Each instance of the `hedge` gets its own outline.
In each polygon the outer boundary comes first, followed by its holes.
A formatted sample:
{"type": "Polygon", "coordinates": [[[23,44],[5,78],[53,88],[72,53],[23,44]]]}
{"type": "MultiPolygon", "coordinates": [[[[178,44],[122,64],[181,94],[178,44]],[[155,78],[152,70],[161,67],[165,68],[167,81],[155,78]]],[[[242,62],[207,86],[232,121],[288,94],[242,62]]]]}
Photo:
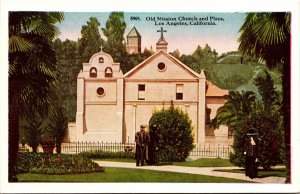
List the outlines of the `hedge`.
{"type": "Polygon", "coordinates": [[[95,151],[91,151],[81,152],[79,155],[89,158],[101,159],[106,158],[114,159],[117,158],[134,159],[134,153],[132,152],[113,152],[97,150],[95,151]]]}

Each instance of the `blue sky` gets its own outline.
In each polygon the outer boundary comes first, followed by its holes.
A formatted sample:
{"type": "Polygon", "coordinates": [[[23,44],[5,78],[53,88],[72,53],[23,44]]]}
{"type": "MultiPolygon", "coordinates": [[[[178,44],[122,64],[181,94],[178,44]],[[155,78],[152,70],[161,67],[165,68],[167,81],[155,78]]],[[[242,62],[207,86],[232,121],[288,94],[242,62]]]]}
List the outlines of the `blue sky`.
{"type": "MultiPolygon", "coordinates": [[[[125,12],[125,21],[127,25],[125,35],[126,35],[134,25],[142,36],[142,51],[145,47],[150,48],[151,44],[154,49],[156,43],[161,34],[156,32],[162,27],[167,31],[164,36],[169,45],[168,46],[168,52],[170,52],[179,49],[180,53],[185,54],[191,54],[199,44],[203,48],[206,43],[216,50],[219,54],[230,51],[237,50],[238,46],[237,40],[239,36],[238,31],[244,21],[245,13],[188,13],[184,12],[162,13],[145,12],[141,13],[137,12],[125,12]],[[190,25],[189,20],[187,25],[179,25],[175,26],[167,24],[165,20],[164,25],[159,25],[158,22],[157,17],[172,18],[176,18],[176,22],[179,22],[179,17],[192,18],[196,17],[199,22],[199,18],[204,18],[203,23],[208,17],[209,21],[211,17],[218,18],[223,18],[223,20],[216,21],[212,18],[216,25],[190,25]],[[132,16],[141,18],[139,21],[131,20],[132,16]],[[148,19],[154,17],[157,23],[148,19]]],[[[72,40],[77,40],[81,35],[80,33],[82,25],[85,25],[90,17],[96,17],[100,23],[100,28],[105,27],[105,24],[108,18],[109,14],[108,12],[65,12],[65,19],[61,24],[57,24],[61,32],[60,39],[63,40],[67,39],[72,40]]],[[[101,28],[100,33],[104,38],[101,28]]]]}

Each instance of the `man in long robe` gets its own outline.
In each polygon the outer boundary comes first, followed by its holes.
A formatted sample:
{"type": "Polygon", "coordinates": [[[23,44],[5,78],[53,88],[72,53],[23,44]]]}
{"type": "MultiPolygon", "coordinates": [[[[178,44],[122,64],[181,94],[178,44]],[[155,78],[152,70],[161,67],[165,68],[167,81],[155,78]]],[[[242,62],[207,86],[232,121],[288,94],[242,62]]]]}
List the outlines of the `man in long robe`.
{"type": "Polygon", "coordinates": [[[145,161],[147,160],[147,147],[150,141],[150,137],[148,133],[148,132],[145,131],[146,125],[141,125],[140,127],[140,131],[135,134],[136,150],[135,154],[136,162],[136,166],[139,166],[141,163],[141,166],[145,165],[145,161]]]}
{"type": "Polygon", "coordinates": [[[247,140],[244,149],[244,153],[246,156],[245,175],[251,178],[252,179],[257,177],[258,173],[257,167],[258,149],[257,141],[254,140],[254,136],[257,134],[253,134],[249,133],[251,134],[247,134],[247,140]]]}

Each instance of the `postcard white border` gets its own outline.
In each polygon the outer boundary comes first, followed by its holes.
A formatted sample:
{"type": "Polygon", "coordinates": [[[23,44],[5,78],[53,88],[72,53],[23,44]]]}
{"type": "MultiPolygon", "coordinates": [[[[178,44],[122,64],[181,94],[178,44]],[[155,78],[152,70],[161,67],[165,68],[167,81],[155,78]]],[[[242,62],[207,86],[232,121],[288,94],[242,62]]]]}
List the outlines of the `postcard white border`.
{"type": "Polygon", "coordinates": [[[31,0],[22,1],[20,0],[1,0],[1,50],[0,79],[1,89],[7,91],[8,87],[7,73],[8,71],[7,63],[8,59],[8,34],[7,25],[8,17],[7,15],[8,11],[38,11],[93,12],[97,11],[102,12],[116,11],[135,12],[250,12],[273,11],[288,11],[292,12],[292,71],[291,79],[292,83],[292,94],[291,98],[292,104],[292,131],[291,135],[292,147],[292,178],[293,184],[242,184],[224,183],[220,184],[186,183],[82,183],[7,183],[8,149],[7,129],[8,127],[8,101],[7,92],[2,94],[0,103],[1,111],[0,117],[1,125],[0,146],[1,158],[0,163],[1,172],[0,193],[33,193],[37,192],[42,193],[46,192],[49,193],[87,193],[91,192],[108,193],[200,193],[231,192],[236,193],[240,192],[247,193],[263,192],[275,193],[300,192],[300,182],[299,157],[294,153],[300,153],[299,146],[300,141],[299,126],[299,101],[300,97],[299,80],[300,74],[299,61],[299,34],[300,2],[297,0],[276,0],[264,1],[260,0],[250,1],[235,1],[229,0],[220,2],[219,0],[202,1],[160,0],[152,0],[147,2],[139,1],[110,0],[105,1],[97,0],[57,0],[49,1],[31,0]]]}

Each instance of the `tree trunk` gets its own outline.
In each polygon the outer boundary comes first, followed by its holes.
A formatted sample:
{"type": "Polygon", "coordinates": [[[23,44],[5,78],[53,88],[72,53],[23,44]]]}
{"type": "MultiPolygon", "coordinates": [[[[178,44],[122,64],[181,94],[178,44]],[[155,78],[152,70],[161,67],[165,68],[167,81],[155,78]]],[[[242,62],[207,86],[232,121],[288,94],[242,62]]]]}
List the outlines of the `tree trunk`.
{"type": "Polygon", "coordinates": [[[290,173],[291,175],[290,169],[291,165],[290,164],[290,150],[291,152],[290,145],[290,129],[291,131],[290,124],[290,99],[291,97],[290,92],[291,88],[290,87],[290,61],[288,61],[288,62],[283,68],[283,107],[282,105],[283,110],[282,110],[284,117],[284,121],[285,141],[286,167],[287,171],[286,178],[286,183],[290,183],[290,173]]]}
{"type": "Polygon", "coordinates": [[[34,150],[31,152],[36,153],[37,153],[37,146],[32,146],[32,150],[34,150]]]}
{"type": "Polygon", "coordinates": [[[9,135],[8,133],[9,139],[9,165],[9,169],[8,167],[9,173],[9,178],[8,176],[9,182],[14,182],[18,181],[16,176],[15,167],[17,159],[17,155],[19,147],[19,118],[20,110],[19,106],[17,102],[12,102],[11,98],[9,104],[9,135]]]}
{"type": "Polygon", "coordinates": [[[57,154],[61,154],[61,143],[57,143],[59,144],[56,144],[56,150],[57,154]]]}

